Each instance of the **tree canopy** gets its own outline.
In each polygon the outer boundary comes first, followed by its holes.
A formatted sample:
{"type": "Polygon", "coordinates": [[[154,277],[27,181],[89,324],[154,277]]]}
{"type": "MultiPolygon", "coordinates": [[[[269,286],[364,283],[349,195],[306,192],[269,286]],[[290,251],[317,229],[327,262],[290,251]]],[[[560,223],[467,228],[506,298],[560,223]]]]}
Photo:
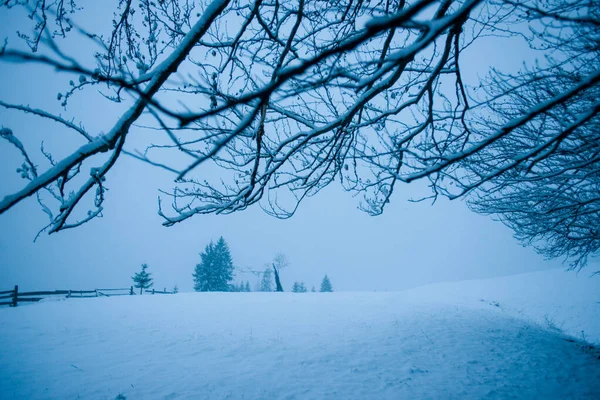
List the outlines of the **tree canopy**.
{"type": "Polygon", "coordinates": [[[293,284],[292,288],[292,292],[297,293],[303,293],[307,292],[307,290],[304,282],[300,282],[296,281],[293,284]]]}
{"type": "MultiPolygon", "coordinates": [[[[86,4],[75,0],[67,2],[39,2],[28,12],[34,24],[14,33],[22,42],[5,41],[0,51],[0,63],[38,64],[55,69],[65,81],[64,89],[54,96],[64,113],[37,107],[35,98],[20,103],[0,98],[0,107],[35,118],[43,118],[75,136],[55,157],[42,145],[34,152],[21,126],[1,127],[0,136],[23,157],[17,172],[24,180],[22,187],[0,199],[1,214],[33,194],[50,219],[45,229],[51,233],[81,225],[103,214],[107,173],[126,155],[172,172],[176,187],[162,192],[159,211],[167,227],[199,214],[232,213],[258,203],[271,215],[286,219],[294,214],[302,200],[337,180],[345,190],[362,196],[361,208],[372,214],[381,214],[401,182],[426,181],[431,192],[423,198],[466,198],[476,212],[493,215],[515,230],[516,237],[550,257],[567,256],[577,268],[600,249],[600,141],[598,128],[600,108],[600,3],[596,0],[506,0],[242,1],[122,0],[113,2],[113,20],[103,24],[77,24],[86,4]],[[492,36],[500,48],[519,40],[527,44],[535,58],[517,71],[503,71],[490,66],[479,85],[468,85],[464,58],[473,44],[492,36]],[[105,133],[92,130],[69,107],[74,100],[96,95],[119,106],[123,113],[105,133]],[[73,35],[90,46],[74,48],[68,44],[73,35]],[[139,151],[127,146],[136,136],[146,147],[139,151]],[[212,178],[205,178],[204,170],[221,171],[212,178]],[[169,211],[163,206],[165,198],[171,202],[169,211]]],[[[26,2],[4,2],[0,7],[16,14],[26,2]]]]}
{"type": "Polygon", "coordinates": [[[260,289],[261,292],[272,292],[273,290],[273,273],[270,267],[267,267],[263,273],[261,274],[260,289]]]}
{"type": "Polygon", "coordinates": [[[320,288],[320,292],[333,292],[333,289],[330,280],[327,275],[325,275],[322,280],[320,288]]]}
{"type": "Polygon", "coordinates": [[[142,294],[144,289],[148,289],[153,286],[153,278],[151,278],[151,273],[146,272],[148,265],[144,263],[141,267],[141,272],[135,273],[132,278],[135,287],[140,289],[140,294],[142,294]]]}
{"type": "Polygon", "coordinates": [[[207,245],[204,251],[200,253],[201,263],[196,265],[193,275],[194,281],[194,290],[199,292],[214,291],[230,291],[231,287],[230,283],[233,279],[233,274],[234,268],[232,259],[229,248],[223,237],[220,237],[216,244],[212,242],[207,245]]]}

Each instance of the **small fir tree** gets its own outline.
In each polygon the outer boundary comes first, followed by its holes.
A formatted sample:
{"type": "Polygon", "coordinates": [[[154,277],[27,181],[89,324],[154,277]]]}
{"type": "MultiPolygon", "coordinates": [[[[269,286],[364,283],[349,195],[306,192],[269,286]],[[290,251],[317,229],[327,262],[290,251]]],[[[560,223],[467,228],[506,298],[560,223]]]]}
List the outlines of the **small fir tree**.
{"type": "Polygon", "coordinates": [[[140,295],[143,294],[143,290],[148,289],[153,286],[153,278],[150,277],[152,273],[149,273],[145,270],[149,267],[147,264],[142,264],[142,269],[139,273],[135,273],[132,279],[134,283],[134,287],[139,288],[140,290],[140,295]]]}
{"type": "Polygon", "coordinates": [[[327,275],[325,275],[321,283],[320,292],[333,292],[332,286],[330,281],[327,275]]]}
{"type": "Polygon", "coordinates": [[[273,273],[271,269],[272,268],[267,267],[263,273],[260,285],[260,291],[263,292],[272,292],[273,290],[273,273]]]}
{"type": "Polygon", "coordinates": [[[305,286],[304,282],[296,282],[298,281],[294,282],[292,289],[293,292],[298,293],[303,293],[307,292],[306,286],[305,286]]]}
{"type": "Polygon", "coordinates": [[[178,287],[179,286],[175,285],[172,290],[173,294],[177,294],[179,290],[178,291],[178,287]]]}
{"type": "Polygon", "coordinates": [[[316,292],[315,288],[316,287],[312,286],[311,292],[316,292]]]}
{"type": "Polygon", "coordinates": [[[249,281],[246,281],[246,283],[244,287],[244,291],[247,292],[251,292],[250,284],[249,281]]]}

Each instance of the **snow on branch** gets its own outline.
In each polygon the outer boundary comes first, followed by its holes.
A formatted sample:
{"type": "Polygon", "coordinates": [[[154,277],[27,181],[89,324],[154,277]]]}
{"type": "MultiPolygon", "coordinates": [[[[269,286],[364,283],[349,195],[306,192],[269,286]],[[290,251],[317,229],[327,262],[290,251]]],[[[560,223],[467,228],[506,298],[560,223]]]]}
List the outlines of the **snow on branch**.
{"type": "MultiPolygon", "coordinates": [[[[598,207],[593,194],[598,186],[598,104],[600,80],[597,27],[600,16],[593,2],[482,0],[418,0],[330,1],[296,0],[284,2],[214,0],[203,8],[193,1],[121,1],[114,6],[112,23],[99,32],[87,32],[84,18],[79,26],[76,17],[85,11],[74,3],[68,20],[62,2],[47,4],[33,12],[35,36],[22,37],[35,53],[4,45],[0,53],[0,62],[34,64],[55,69],[61,76],[80,75],[59,98],[65,114],[0,99],[3,109],[53,121],[84,138],[87,143],[71,147],[60,161],[42,149],[51,166],[46,169],[9,134],[2,135],[20,150],[30,175],[24,187],[0,200],[0,214],[39,191],[48,190],[59,206],[42,205],[51,218],[49,233],[77,226],[107,211],[103,205],[106,175],[124,154],[173,174],[174,190],[162,190],[159,211],[167,227],[198,214],[228,214],[256,205],[278,218],[292,217],[302,200],[334,182],[361,198],[360,208],[372,214],[381,214],[402,183],[426,179],[431,190],[429,198],[466,196],[475,211],[495,215],[510,226],[524,242],[530,241],[549,256],[576,255],[578,266],[599,249],[598,233],[587,226],[598,226],[598,207]],[[471,44],[492,36],[501,49],[523,40],[540,59],[516,72],[503,72],[489,65],[478,88],[465,84],[474,80],[464,74],[471,44]],[[94,122],[69,115],[69,101],[76,96],[83,102],[98,89],[103,99],[122,111],[119,120],[104,134],[95,133],[94,122]],[[73,34],[92,44],[87,58],[74,52],[62,39],[73,34]],[[95,187],[94,209],[79,221],[73,213],[95,187]],[[84,167],[91,172],[83,181],[74,179],[84,167]],[[572,194],[573,204],[559,194],[562,189],[572,194]],[[548,250],[543,243],[554,243],[556,251],[548,250]]],[[[0,5],[11,10],[21,5],[0,5]]]]}

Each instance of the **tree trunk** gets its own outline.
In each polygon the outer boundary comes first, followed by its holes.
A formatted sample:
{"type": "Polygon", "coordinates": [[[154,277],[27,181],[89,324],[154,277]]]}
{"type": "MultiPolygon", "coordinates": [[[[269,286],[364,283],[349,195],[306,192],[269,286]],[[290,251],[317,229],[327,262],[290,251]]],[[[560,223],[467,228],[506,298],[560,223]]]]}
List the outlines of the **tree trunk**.
{"type": "Polygon", "coordinates": [[[283,292],[283,289],[280,281],[279,274],[277,269],[274,264],[273,267],[275,276],[276,286],[276,292],[283,292]]]}

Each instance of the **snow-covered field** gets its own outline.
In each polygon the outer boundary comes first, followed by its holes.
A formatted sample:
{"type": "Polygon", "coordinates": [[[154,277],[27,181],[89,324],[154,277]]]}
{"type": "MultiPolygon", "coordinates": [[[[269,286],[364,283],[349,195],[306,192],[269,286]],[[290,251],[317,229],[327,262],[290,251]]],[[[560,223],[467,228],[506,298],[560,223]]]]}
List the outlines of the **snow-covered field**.
{"type": "Polygon", "coordinates": [[[461,399],[465,398],[600,399],[600,353],[579,341],[584,334],[587,341],[600,341],[600,281],[556,270],[502,278],[431,285],[402,292],[288,293],[216,293],[143,296],[52,301],[12,309],[0,308],[0,399],[114,399],[118,397],[130,399],[461,399]]]}

